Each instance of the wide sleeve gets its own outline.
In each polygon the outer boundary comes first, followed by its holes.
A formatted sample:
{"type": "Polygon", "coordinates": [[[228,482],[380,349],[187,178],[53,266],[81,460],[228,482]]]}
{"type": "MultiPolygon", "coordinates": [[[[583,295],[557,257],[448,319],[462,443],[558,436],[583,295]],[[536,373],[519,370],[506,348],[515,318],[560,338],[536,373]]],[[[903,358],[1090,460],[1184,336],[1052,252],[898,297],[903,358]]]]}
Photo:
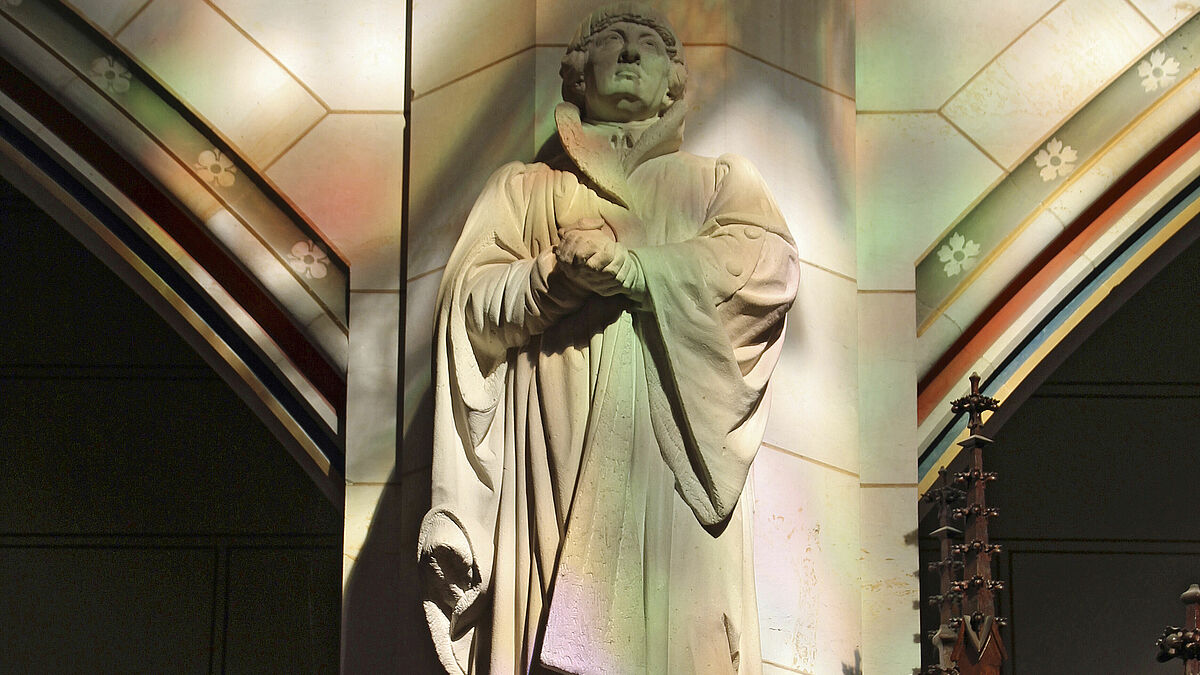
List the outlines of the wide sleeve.
{"type": "Polygon", "coordinates": [[[579,305],[586,296],[556,272],[551,237],[556,237],[555,204],[571,186],[543,165],[509,164],[495,172],[478,198],[444,271],[438,294],[434,359],[434,424],[431,508],[422,523],[417,553],[426,561],[438,551],[452,551],[465,567],[445,582],[464,591],[455,608],[440,607],[435,596],[426,596],[426,611],[443,664],[450,664],[451,639],[457,649],[462,639],[452,639],[478,610],[490,587],[498,504],[506,456],[503,420],[505,381],[509,350],[521,345],[579,305]]]}
{"type": "Polygon", "coordinates": [[[715,192],[698,235],[686,241],[634,250],[645,278],[649,310],[641,324],[645,344],[652,423],[664,457],[674,474],[678,491],[704,525],[722,524],[734,509],[763,436],[769,404],[768,383],[782,348],[786,313],[794,302],[799,280],[797,251],[781,214],[754,167],[739,157],[727,155],[718,160],[715,192]]]}

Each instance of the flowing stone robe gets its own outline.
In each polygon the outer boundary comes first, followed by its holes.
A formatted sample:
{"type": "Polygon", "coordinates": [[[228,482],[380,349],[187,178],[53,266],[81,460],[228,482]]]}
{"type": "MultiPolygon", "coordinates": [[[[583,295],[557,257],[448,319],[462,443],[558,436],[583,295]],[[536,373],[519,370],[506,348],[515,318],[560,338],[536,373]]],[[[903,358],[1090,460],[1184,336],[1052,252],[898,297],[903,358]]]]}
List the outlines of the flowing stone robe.
{"type": "Polygon", "coordinates": [[[492,176],[473,209],[445,270],[438,300],[432,509],[422,526],[422,551],[436,544],[435,520],[461,528],[472,567],[464,596],[450,613],[428,598],[425,605],[441,660],[450,672],[613,674],[761,673],[761,660],[751,552],[751,498],[747,472],[761,442],[769,406],[768,380],[782,349],[785,315],[794,300],[799,276],[795,246],[776,205],[755,169],[739,157],[703,158],[678,151],[685,105],[678,103],[650,126],[581,124],[576,107],[562,103],[556,113],[561,151],[545,163],[505,165],[492,176]],[[553,255],[560,225],[624,207],[641,220],[610,219],[614,235],[641,263],[647,296],[639,307],[623,295],[602,298],[565,279],[553,255]]]}

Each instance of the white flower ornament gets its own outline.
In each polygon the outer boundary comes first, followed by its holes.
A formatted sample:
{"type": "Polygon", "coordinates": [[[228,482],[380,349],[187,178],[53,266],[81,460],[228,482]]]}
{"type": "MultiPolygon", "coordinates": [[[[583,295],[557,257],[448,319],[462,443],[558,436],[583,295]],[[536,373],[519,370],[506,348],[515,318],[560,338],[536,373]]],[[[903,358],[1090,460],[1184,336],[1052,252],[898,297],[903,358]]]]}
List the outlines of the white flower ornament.
{"type": "Polygon", "coordinates": [[[323,279],[327,274],[328,256],[321,248],[310,240],[302,240],[294,244],[289,255],[289,263],[296,272],[310,278],[323,279]]]}
{"type": "Polygon", "coordinates": [[[1074,168],[1074,164],[1077,159],[1077,152],[1069,146],[1065,146],[1060,140],[1054,138],[1047,143],[1045,148],[1039,150],[1034,158],[1036,166],[1040,167],[1040,174],[1044,182],[1069,174],[1074,168]]]}
{"type": "Polygon", "coordinates": [[[1146,92],[1150,92],[1167,87],[1174,83],[1180,70],[1180,65],[1178,61],[1161,50],[1156,50],[1151,55],[1149,59],[1141,62],[1138,67],[1138,76],[1142,78],[1141,84],[1146,92]]]}
{"type": "Polygon", "coordinates": [[[102,56],[92,61],[90,78],[106,91],[112,94],[123,94],[130,89],[131,74],[127,68],[111,56],[102,56]]]}
{"type": "Polygon", "coordinates": [[[953,233],[942,247],[937,251],[938,259],[944,263],[944,271],[948,277],[953,277],[973,266],[981,248],[978,243],[967,239],[959,233],[953,233]]]}
{"type": "Polygon", "coordinates": [[[236,177],[236,168],[230,158],[216,149],[202,151],[193,167],[199,177],[208,183],[228,187],[234,184],[236,177]]]}

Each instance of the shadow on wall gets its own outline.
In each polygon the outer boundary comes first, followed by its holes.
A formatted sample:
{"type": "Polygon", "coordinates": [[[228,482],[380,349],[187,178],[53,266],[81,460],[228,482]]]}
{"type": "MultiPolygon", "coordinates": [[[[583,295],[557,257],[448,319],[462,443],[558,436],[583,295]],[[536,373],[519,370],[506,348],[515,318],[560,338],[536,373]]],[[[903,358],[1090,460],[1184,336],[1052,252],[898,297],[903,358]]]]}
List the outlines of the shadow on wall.
{"type": "Polygon", "coordinates": [[[862,668],[861,659],[861,652],[859,649],[855,649],[854,654],[854,659],[855,663],[853,665],[847,664],[842,664],[842,675],[863,675],[864,672],[862,668]]]}
{"type": "Polygon", "coordinates": [[[416,549],[417,533],[421,519],[430,506],[430,472],[426,469],[388,482],[376,506],[372,522],[357,559],[343,587],[342,670],[343,675],[403,673],[442,673],[429,636],[420,598],[416,549]]]}

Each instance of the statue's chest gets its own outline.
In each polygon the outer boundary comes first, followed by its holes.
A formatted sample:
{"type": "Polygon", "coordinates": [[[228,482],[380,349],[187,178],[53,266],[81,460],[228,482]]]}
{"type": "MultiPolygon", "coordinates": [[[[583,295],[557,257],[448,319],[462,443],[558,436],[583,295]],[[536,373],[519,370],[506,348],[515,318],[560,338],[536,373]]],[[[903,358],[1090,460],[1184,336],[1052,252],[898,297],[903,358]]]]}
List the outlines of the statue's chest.
{"type": "Polygon", "coordinates": [[[714,172],[711,165],[706,169],[703,162],[674,160],[670,156],[649,161],[638,168],[628,177],[631,190],[631,207],[646,226],[644,245],[666,244],[691,239],[703,229],[715,189],[714,172]]]}
{"type": "MultiPolygon", "coordinates": [[[[691,239],[703,229],[715,189],[715,170],[712,160],[690,156],[669,155],[646,162],[633,171],[628,178],[628,200],[630,209],[640,222],[637,232],[628,232],[620,239],[632,247],[660,245],[691,239]]],[[[528,197],[525,222],[525,241],[535,251],[558,244],[558,228],[568,227],[584,218],[600,218],[614,206],[587,185],[585,179],[570,171],[548,169],[539,174],[528,197]]],[[[614,223],[614,229],[620,233],[627,224],[614,223]]]]}

